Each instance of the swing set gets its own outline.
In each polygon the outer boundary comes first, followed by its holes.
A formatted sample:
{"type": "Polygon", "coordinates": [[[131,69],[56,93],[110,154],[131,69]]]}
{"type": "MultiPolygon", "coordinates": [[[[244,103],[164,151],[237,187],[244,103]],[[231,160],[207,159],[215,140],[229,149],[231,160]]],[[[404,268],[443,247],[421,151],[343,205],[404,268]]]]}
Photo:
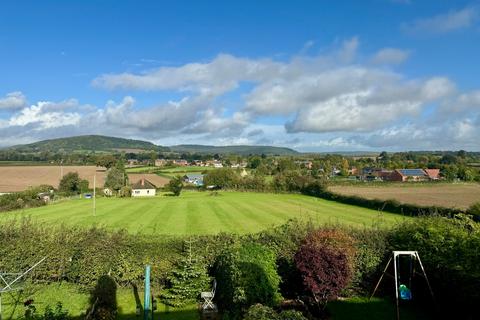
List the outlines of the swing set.
{"type": "Polygon", "coordinates": [[[370,299],[374,296],[384,276],[386,275],[394,278],[396,306],[396,319],[400,320],[399,300],[409,301],[413,299],[412,292],[412,280],[415,275],[421,275],[425,280],[434,304],[435,302],[434,295],[419,255],[417,251],[393,251],[381,276],[375,287],[370,299]],[[405,257],[409,259],[408,270],[408,278],[407,282],[403,282],[400,275],[400,257],[405,257]],[[393,259],[394,276],[386,272],[387,271],[393,259]],[[421,268],[421,273],[415,271],[417,264],[421,268]]]}

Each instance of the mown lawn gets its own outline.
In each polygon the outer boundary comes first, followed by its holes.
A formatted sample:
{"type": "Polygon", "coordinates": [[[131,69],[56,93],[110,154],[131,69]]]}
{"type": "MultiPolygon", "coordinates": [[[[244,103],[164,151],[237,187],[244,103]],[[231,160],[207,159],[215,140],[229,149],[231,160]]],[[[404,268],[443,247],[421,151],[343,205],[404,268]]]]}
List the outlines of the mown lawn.
{"type": "MultiPolygon", "coordinates": [[[[63,306],[63,310],[68,310],[69,316],[74,319],[83,320],[86,312],[89,306],[89,295],[88,291],[72,284],[64,283],[58,283],[47,285],[40,285],[28,286],[24,292],[16,292],[2,295],[3,305],[2,313],[3,319],[24,319],[25,309],[23,302],[29,299],[33,299],[38,313],[42,315],[46,306],[55,307],[57,302],[61,302],[63,306]]],[[[140,287],[136,297],[133,288],[118,288],[117,292],[118,314],[117,320],[136,319],[136,301],[138,298],[143,307],[143,291],[140,287]]],[[[176,308],[168,307],[160,302],[155,313],[155,319],[170,320],[190,320],[199,319],[198,309],[196,304],[186,306],[182,308],[176,308]]]]}
{"type": "Polygon", "coordinates": [[[152,198],[96,198],[96,216],[93,215],[93,199],[76,199],[48,205],[48,206],[0,214],[0,222],[27,217],[51,224],[66,224],[80,226],[102,225],[110,229],[125,229],[132,233],[181,235],[190,234],[215,234],[220,232],[241,233],[252,233],[276,225],[280,225],[293,218],[309,220],[315,223],[343,223],[356,226],[390,225],[407,218],[401,216],[334,202],[302,195],[236,192],[219,192],[217,196],[209,192],[182,192],[180,197],[162,195],[152,198]]]}
{"type": "MultiPolygon", "coordinates": [[[[40,285],[30,286],[24,293],[3,294],[3,319],[22,319],[25,311],[23,304],[25,300],[32,298],[38,313],[42,314],[47,305],[54,307],[57,302],[61,302],[64,310],[68,310],[71,319],[83,319],[89,304],[89,295],[86,290],[71,284],[63,283],[61,284],[40,285]]],[[[395,305],[392,299],[386,298],[374,298],[370,300],[364,297],[355,297],[331,302],[327,305],[332,319],[339,320],[361,319],[380,320],[395,318],[395,305]]],[[[136,319],[136,303],[137,299],[143,306],[143,289],[139,288],[136,294],[133,288],[117,288],[118,320],[136,319]]],[[[165,306],[157,296],[158,304],[158,309],[155,313],[155,319],[170,320],[196,320],[200,318],[197,304],[191,304],[177,309],[165,306]]],[[[432,310],[424,306],[418,306],[411,304],[401,306],[401,318],[405,320],[414,319],[434,319],[432,310]]]]}

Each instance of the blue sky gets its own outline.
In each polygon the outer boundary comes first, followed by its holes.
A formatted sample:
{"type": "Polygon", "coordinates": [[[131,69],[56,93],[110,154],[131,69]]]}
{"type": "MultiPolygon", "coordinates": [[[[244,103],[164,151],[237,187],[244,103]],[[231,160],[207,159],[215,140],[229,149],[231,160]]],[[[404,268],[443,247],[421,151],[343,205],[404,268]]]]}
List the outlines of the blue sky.
{"type": "Polygon", "coordinates": [[[478,1],[373,0],[363,1],[1,1],[0,6],[0,146],[79,134],[102,134],[143,139],[166,145],[189,143],[212,144],[269,144],[287,146],[303,151],[464,149],[480,150],[480,86],[478,78],[480,71],[480,5],[478,1]]]}

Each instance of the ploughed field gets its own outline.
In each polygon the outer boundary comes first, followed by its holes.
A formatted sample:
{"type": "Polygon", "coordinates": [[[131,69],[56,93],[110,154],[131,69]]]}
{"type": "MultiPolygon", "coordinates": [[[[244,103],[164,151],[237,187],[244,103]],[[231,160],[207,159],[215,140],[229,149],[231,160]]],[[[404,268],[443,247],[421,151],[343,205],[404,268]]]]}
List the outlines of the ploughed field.
{"type": "Polygon", "coordinates": [[[368,209],[302,195],[237,192],[221,192],[217,194],[208,192],[184,192],[178,197],[162,195],[150,198],[96,198],[96,216],[93,215],[93,199],[79,199],[67,200],[42,207],[4,213],[0,214],[0,224],[9,220],[27,217],[53,225],[66,224],[85,227],[99,225],[112,229],[125,229],[132,233],[180,235],[191,234],[215,234],[220,232],[239,233],[249,233],[256,232],[275,225],[279,225],[293,218],[310,220],[314,223],[343,223],[356,226],[390,225],[407,218],[395,214],[383,213],[368,209]]]}
{"type": "MultiPolygon", "coordinates": [[[[69,172],[77,172],[82,179],[88,179],[90,188],[93,188],[93,177],[96,176],[96,184],[98,188],[104,186],[105,173],[105,169],[94,166],[6,166],[0,166],[0,192],[11,192],[22,191],[32,186],[38,186],[43,184],[50,185],[57,187],[62,176],[69,172]]],[[[129,178],[133,183],[143,178],[145,178],[153,183],[158,187],[162,187],[170,180],[154,174],[142,173],[128,173],[129,178]]]]}
{"type": "Polygon", "coordinates": [[[438,183],[431,184],[399,183],[397,184],[346,186],[331,186],[329,189],[334,192],[346,195],[353,195],[371,199],[377,199],[386,200],[393,199],[404,203],[408,203],[426,206],[436,206],[458,208],[466,209],[473,203],[480,201],[480,184],[476,183],[438,183]]]}

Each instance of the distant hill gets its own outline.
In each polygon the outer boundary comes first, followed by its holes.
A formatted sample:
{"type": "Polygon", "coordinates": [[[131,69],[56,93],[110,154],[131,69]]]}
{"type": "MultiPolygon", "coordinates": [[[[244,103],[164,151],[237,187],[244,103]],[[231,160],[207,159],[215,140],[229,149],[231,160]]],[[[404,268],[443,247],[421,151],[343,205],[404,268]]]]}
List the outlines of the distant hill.
{"type": "Polygon", "coordinates": [[[22,145],[13,146],[8,149],[26,153],[35,152],[43,152],[47,151],[51,152],[66,151],[72,152],[73,151],[118,151],[122,150],[127,152],[142,151],[170,151],[167,147],[158,146],[150,142],[138,140],[128,139],[97,135],[87,135],[83,136],[78,136],[39,141],[34,143],[22,145]]]}
{"type": "Polygon", "coordinates": [[[298,152],[292,149],[283,147],[265,146],[251,146],[247,145],[225,146],[217,146],[195,145],[177,145],[175,146],[170,146],[170,150],[174,152],[180,153],[184,153],[213,154],[236,154],[245,156],[246,155],[255,154],[259,155],[263,154],[268,155],[292,155],[299,154],[298,152]]]}

